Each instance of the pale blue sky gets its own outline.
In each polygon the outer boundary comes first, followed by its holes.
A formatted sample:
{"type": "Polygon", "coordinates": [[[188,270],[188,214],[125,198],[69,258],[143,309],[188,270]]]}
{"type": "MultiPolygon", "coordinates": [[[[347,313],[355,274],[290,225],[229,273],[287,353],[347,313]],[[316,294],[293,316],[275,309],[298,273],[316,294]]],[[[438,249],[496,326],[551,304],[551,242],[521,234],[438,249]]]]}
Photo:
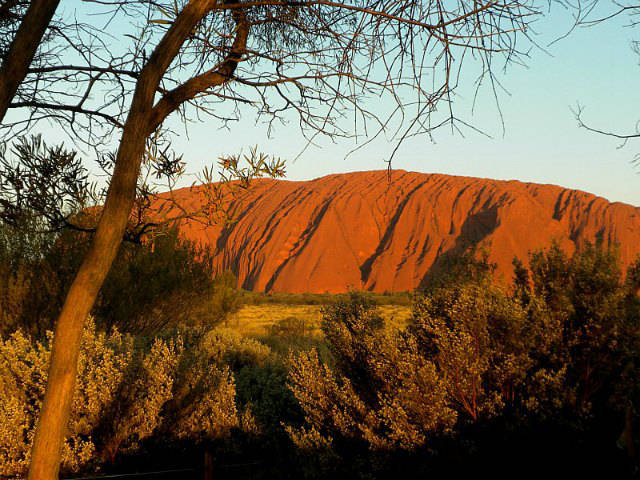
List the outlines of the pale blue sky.
{"type": "MultiPolygon", "coordinates": [[[[579,129],[570,107],[579,102],[586,107],[584,118],[599,128],[630,132],[640,117],[640,59],[631,51],[631,38],[640,38],[640,28],[625,28],[629,21],[627,17],[620,17],[587,29],[579,29],[548,48],[549,53],[533,49],[527,67],[512,66],[501,79],[509,94],[500,95],[500,105],[505,121],[505,133],[488,89],[483,90],[472,115],[472,88],[462,88],[456,102],[457,114],[490,134],[491,139],[468,131],[465,138],[444,129],[437,131],[433,144],[424,136],[403,143],[393,162],[393,168],[406,170],[555,184],[591,192],[614,201],[620,201],[640,206],[640,167],[632,164],[634,156],[640,149],[640,140],[619,150],[620,141],[579,129]]],[[[221,130],[214,119],[189,125],[189,137],[181,136],[173,142],[174,149],[184,155],[189,171],[194,172],[215,161],[220,154],[230,154],[257,144],[261,151],[292,160],[305,145],[295,122],[289,127],[279,127],[271,138],[267,138],[266,128],[254,125],[254,119],[247,115],[230,130],[221,130]]],[[[349,140],[333,144],[327,139],[319,139],[320,147],[311,147],[294,162],[287,161],[287,178],[294,180],[310,179],[331,173],[378,169],[384,169],[393,146],[382,138],[344,158],[355,144],[349,140]]],[[[535,23],[536,41],[545,46],[570,28],[571,17],[556,6],[548,16],[535,23]]]]}
{"type": "MultiPolygon", "coordinates": [[[[621,17],[600,25],[574,31],[571,35],[549,47],[550,54],[533,50],[527,67],[511,67],[502,80],[511,95],[502,95],[500,99],[506,130],[505,134],[487,89],[477,106],[475,115],[471,114],[471,93],[457,100],[457,112],[490,134],[492,138],[470,133],[463,138],[444,129],[437,131],[434,144],[422,137],[405,142],[393,161],[393,168],[417,171],[556,184],[588,191],[612,200],[640,205],[640,167],[632,165],[633,156],[640,150],[640,140],[618,150],[621,141],[595,134],[579,128],[570,108],[578,102],[586,107],[583,117],[596,127],[631,132],[640,116],[640,60],[631,49],[631,39],[640,37],[640,31],[627,28],[628,18],[621,17]]],[[[189,132],[190,140],[180,139],[174,143],[176,149],[184,153],[192,169],[214,160],[219,153],[231,153],[257,143],[261,150],[291,159],[305,146],[294,123],[290,128],[279,127],[272,139],[266,138],[266,129],[253,126],[253,119],[245,118],[230,131],[218,131],[215,122],[192,125],[189,132]]],[[[346,141],[335,144],[322,138],[320,148],[311,147],[295,162],[288,162],[288,179],[310,179],[331,173],[387,168],[385,161],[393,146],[382,139],[344,159],[354,144],[346,141]]],[[[569,29],[572,18],[556,7],[548,17],[537,22],[538,40],[543,46],[569,29]]]]}

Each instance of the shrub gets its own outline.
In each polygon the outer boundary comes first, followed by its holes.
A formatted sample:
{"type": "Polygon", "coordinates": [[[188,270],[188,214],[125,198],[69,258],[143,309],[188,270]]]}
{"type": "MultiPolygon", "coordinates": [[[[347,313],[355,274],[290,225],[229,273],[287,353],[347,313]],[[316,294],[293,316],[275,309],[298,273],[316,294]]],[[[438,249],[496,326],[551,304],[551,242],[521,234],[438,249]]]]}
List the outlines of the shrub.
{"type": "MultiPolygon", "coordinates": [[[[20,330],[5,340],[0,340],[0,403],[12,407],[9,415],[0,417],[0,475],[16,475],[24,473],[29,461],[30,447],[34,435],[35,425],[45,390],[50,349],[51,335],[43,342],[31,342],[20,330]]],[[[124,378],[126,370],[132,359],[131,350],[132,344],[130,340],[116,332],[108,336],[96,332],[93,322],[89,321],[83,337],[83,349],[79,362],[79,372],[70,425],[70,434],[64,442],[62,463],[64,470],[78,471],[94,457],[96,447],[90,435],[101,420],[105,409],[112,401],[124,378]]]]}
{"type": "MultiPolygon", "coordinates": [[[[34,310],[44,304],[43,300],[50,290],[46,271],[40,271],[39,267],[42,263],[45,255],[52,247],[52,243],[55,237],[51,235],[39,234],[34,230],[39,226],[32,220],[21,228],[5,224],[0,221],[0,334],[10,333],[19,328],[34,327],[32,317],[34,310]]],[[[28,329],[32,331],[38,328],[28,329]]]]}
{"type": "MultiPolygon", "coordinates": [[[[268,349],[257,342],[215,330],[204,335],[187,332],[143,342],[114,330],[108,335],[97,330],[91,319],[85,329],[68,436],[65,440],[62,463],[63,471],[73,472],[91,469],[105,462],[113,462],[119,454],[136,452],[143,448],[146,440],[161,436],[164,444],[174,441],[198,443],[226,437],[236,428],[254,428],[249,409],[239,412],[236,406],[236,390],[232,370],[259,364],[269,355],[268,349]]],[[[42,342],[33,341],[18,330],[6,339],[0,339],[0,432],[0,476],[23,475],[29,461],[29,452],[46,383],[47,371],[52,335],[48,334],[42,342]]]]}
{"type": "Polygon", "coordinates": [[[489,253],[487,245],[481,244],[467,247],[460,246],[446,252],[437,258],[435,262],[423,279],[418,290],[424,292],[429,292],[440,288],[470,284],[477,284],[490,281],[498,265],[489,261],[489,253]]]}
{"type": "Polygon", "coordinates": [[[289,429],[293,441],[301,448],[325,446],[340,438],[365,443],[376,449],[401,448],[410,450],[425,444],[430,433],[448,431],[456,420],[455,412],[446,405],[445,390],[432,362],[418,354],[416,343],[406,337],[384,331],[382,320],[371,303],[361,296],[353,295],[346,301],[341,301],[324,310],[322,327],[335,363],[335,369],[321,363],[316,350],[292,355],[289,361],[290,367],[289,386],[304,411],[306,421],[310,428],[289,429]]]}
{"type": "MultiPolygon", "coordinates": [[[[299,406],[291,392],[287,387],[287,368],[280,361],[271,360],[259,365],[246,365],[240,369],[236,375],[236,393],[239,407],[250,408],[261,431],[268,434],[266,440],[273,443],[275,435],[282,436],[282,423],[298,423],[303,419],[299,406]]],[[[282,441],[279,437],[277,440],[282,441]]]]}
{"type": "Polygon", "coordinates": [[[553,334],[546,334],[549,344],[544,356],[539,356],[538,361],[546,363],[566,372],[565,389],[572,392],[574,398],[570,402],[577,413],[588,414],[595,407],[603,407],[610,397],[619,377],[621,365],[625,363],[625,344],[634,340],[633,330],[638,324],[639,319],[629,300],[635,297],[630,283],[623,280],[616,251],[598,245],[587,244],[583,250],[569,259],[556,244],[546,251],[536,252],[531,256],[530,265],[534,296],[543,307],[531,310],[540,324],[554,325],[553,334]]]}
{"type": "Polygon", "coordinates": [[[413,320],[405,336],[415,341],[420,355],[433,360],[444,383],[450,404],[457,412],[473,421],[499,414],[506,405],[515,403],[525,380],[532,366],[529,351],[531,344],[525,310],[500,290],[485,284],[441,289],[418,300],[414,306],[413,320]]]}
{"type": "MultiPolygon", "coordinates": [[[[557,247],[531,255],[529,271],[519,262],[513,292],[492,285],[489,278],[481,274],[469,280],[451,282],[432,288],[414,302],[412,323],[403,331],[391,332],[383,329],[374,305],[358,295],[325,309],[322,327],[332,357],[323,362],[315,350],[290,355],[289,386],[304,412],[305,423],[301,428],[289,427],[290,438],[302,448],[324,448],[330,445],[344,453],[353,442],[365,445],[372,451],[411,451],[435,447],[450,436],[462,435],[469,446],[481,435],[490,435],[480,443],[505,440],[523,431],[534,431],[545,426],[575,442],[576,437],[602,448],[613,445],[624,423],[624,411],[631,412],[628,401],[637,402],[640,333],[639,266],[634,265],[623,282],[615,252],[598,245],[588,245],[570,259],[557,247]]],[[[545,449],[544,442],[529,440],[540,448],[545,449]]]]}
{"type": "Polygon", "coordinates": [[[269,331],[270,335],[280,337],[305,337],[305,335],[309,333],[309,326],[305,324],[305,320],[294,317],[288,317],[278,321],[275,324],[271,325],[269,331]]]}
{"type": "Polygon", "coordinates": [[[212,361],[219,365],[225,365],[230,367],[232,371],[236,372],[246,366],[255,365],[263,365],[267,360],[271,353],[270,349],[259,341],[249,338],[243,336],[239,333],[231,329],[223,328],[216,328],[206,333],[202,339],[199,347],[203,354],[212,361]]]}
{"type": "MultiPolygon", "coordinates": [[[[106,330],[113,326],[124,332],[154,334],[165,328],[189,324],[209,328],[217,324],[239,308],[241,296],[236,287],[236,278],[229,272],[217,272],[213,266],[211,253],[205,248],[179,238],[177,231],[170,231],[155,238],[153,242],[141,245],[123,244],[99,295],[93,311],[95,320],[100,328],[106,330]],[[135,292],[125,296],[121,292],[135,292]]],[[[37,235],[26,226],[24,230],[4,225],[0,230],[0,332],[7,335],[20,327],[24,332],[43,338],[45,332],[52,329],[67,291],[89,244],[90,236],[70,231],[47,235],[37,235]]]]}
{"type": "Polygon", "coordinates": [[[106,329],[115,325],[127,332],[152,334],[177,325],[198,325],[209,328],[217,324],[238,309],[240,296],[236,286],[236,278],[229,272],[217,273],[213,265],[211,252],[206,248],[180,238],[175,229],[153,239],[153,243],[142,245],[123,244],[102,289],[94,310],[101,326],[106,329]],[[136,292],[132,295],[122,295],[122,291],[136,292]]]}

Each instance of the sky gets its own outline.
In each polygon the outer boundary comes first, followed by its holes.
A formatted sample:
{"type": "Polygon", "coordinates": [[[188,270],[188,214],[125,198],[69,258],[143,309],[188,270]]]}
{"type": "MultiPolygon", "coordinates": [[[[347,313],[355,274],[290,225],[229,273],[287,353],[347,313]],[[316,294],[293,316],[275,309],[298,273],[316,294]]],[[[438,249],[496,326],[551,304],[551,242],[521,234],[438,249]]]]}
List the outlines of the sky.
{"type": "MultiPolygon", "coordinates": [[[[594,127],[623,132],[633,132],[640,117],[640,57],[631,50],[631,39],[640,39],[640,26],[634,30],[628,27],[629,18],[622,16],[592,27],[577,29],[561,41],[548,45],[571,28],[572,18],[556,5],[549,14],[535,23],[536,41],[546,49],[532,49],[526,66],[512,66],[499,78],[507,92],[498,97],[504,128],[489,89],[483,89],[473,109],[473,89],[468,85],[461,89],[455,101],[456,113],[490,136],[467,131],[464,137],[447,129],[438,130],[433,139],[419,137],[404,141],[391,164],[394,169],[553,184],[591,192],[611,200],[640,206],[640,165],[633,165],[634,156],[640,151],[640,139],[620,149],[620,140],[595,134],[579,127],[571,109],[579,103],[585,107],[584,119],[594,127]]],[[[221,155],[235,153],[257,145],[259,150],[287,160],[287,180],[308,180],[332,173],[385,169],[394,144],[383,137],[347,156],[356,145],[350,140],[333,143],[328,139],[319,139],[317,145],[304,150],[305,143],[295,123],[277,129],[270,139],[266,130],[248,115],[229,130],[221,129],[214,119],[191,124],[187,134],[174,138],[173,149],[183,154],[191,174],[212,163],[221,155]]]]}
{"type": "MultiPolygon", "coordinates": [[[[547,47],[549,43],[569,30],[572,20],[568,14],[556,7],[550,14],[536,23],[537,40],[546,50],[533,50],[526,67],[513,66],[500,78],[509,93],[500,95],[500,107],[504,120],[504,129],[489,91],[485,89],[474,114],[471,91],[456,100],[456,111],[492,137],[467,132],[464,138],[445,128],[437,132],[433,143],[423,136],[404,143],[392,161],[393,169],[553,184],[587,191],[609,199],[640,206],[640,166],[633,164],[634,155],[640,151],[640,140],[619,149],[622,141],[580,129],[571,108],[579,104],[584,107],[584,119],[595,127],[624,132],[631,132],[640,118],[640,58],[631,50],[631,38],[640,39],[640,28],[628,29],[629,18],[623,16],[592,27],[575,30],[568,37],[547,47]]],[[[334,144],[325,138],[318,147],[311,147],[293,162],[305,145],[296,126],[278,129],[271,139],[267,138],[265,129],[254,125],[253,119],[245,118],[230,131],[217,129],[215,124],[203,123],[190,126],[189,139],[181,138],[173,146],[183,153],[191,168],[210,162],[222,153],[233,153],[257,144],[260,150],[287,159],[287,179],[306,180],[333,173],[383,169],[394,145],[383,139],[348,156],[355,144],[349,140],[334,144]]]]}

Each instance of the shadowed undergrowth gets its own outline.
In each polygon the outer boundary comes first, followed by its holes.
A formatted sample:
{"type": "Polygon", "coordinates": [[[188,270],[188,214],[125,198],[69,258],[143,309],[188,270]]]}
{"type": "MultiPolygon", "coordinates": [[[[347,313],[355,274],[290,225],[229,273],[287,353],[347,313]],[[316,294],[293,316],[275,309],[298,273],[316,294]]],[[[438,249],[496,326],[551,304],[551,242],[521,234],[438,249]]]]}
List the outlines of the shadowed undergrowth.
{"type": "MultiPolygon", "coordinates": [[[[204,450],[212,454],[220,478],[382,478],[394,475],[462,475],[484,471],[499,477],[524,469],[531,471],[592,475],[599,469],[610,476],[630,476],[636,463],[638,386],[640,340],[639,263],[623,275],[615,252],[592,244],[571,258],[557,247],[531,254],[527,266],[516,261],[516,275],[510,288],[495,286],[485,257],[462,256],[442,277],[417,295],[262,295],[237,292],[229,275],[214,280],[203,253],[168,236],[164,245],[138,247],[149,251],[124,252],[112,284],[86,327],[72,419],[63,454],[64,473],[121,472],[159,468],[200,468],[204,450]],[[119,300],[114,292],[135,291],[144,306],[130,309],[137,315],[125,318],[132,299],[119,300]],[[142,278],[175,268],[175,261],[188,264],[179,271],[147,285],[142,278]],[[199,281],[208,287],[195,292],[199,281]]],[[[51,333],[46,333],[47,309],[27,300],[34,287],[43,285],[30,270],[62,257],[64,243],[39,243],[19,258],[18,243],[4,244],[1,266],[4,270],[0,354],[0,476],[22,476],[29,461],[29,448],[45,385],[51,333]]],[[[54,299],[64,282],[59,279],[40,295],[54,299]]]]}

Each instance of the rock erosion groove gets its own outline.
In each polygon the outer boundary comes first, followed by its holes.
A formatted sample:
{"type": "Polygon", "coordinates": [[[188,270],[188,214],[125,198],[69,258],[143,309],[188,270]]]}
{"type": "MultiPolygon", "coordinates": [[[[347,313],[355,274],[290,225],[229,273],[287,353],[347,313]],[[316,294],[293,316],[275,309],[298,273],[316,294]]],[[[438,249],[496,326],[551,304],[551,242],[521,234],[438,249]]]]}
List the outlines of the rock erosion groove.
{"type": "MultiPolygon", "coordinates": [[[[258,291],[334,293],[354,289],[380,292],[413,290],[418,286],[441,255],[456,252],[476,242],[486,246],[501,278],[510,281],[513,272],[512,261],[515,256],[526,261],[529,251],[547,247],[555,240],[570,254],[586,242],[600,239],[607,245],[619,245],[622,266],[626,268],[640,253],[640,208],[621,203],[613,203],[592,194],[556,186],[399,171],[393,171],[389,184],[386,170],[331,175],[310,181],[257,180],[241,198],[231,202],[230,211],[235,213],[235,221],[222,227],[206,227],[198,223],[184,223],[179,226],[184,237],[213,246],[218,268],[234,270],[242,287],[258,291]]],[[[173,193],[180,201],[193,202],[194,191],[183,189],[173,193]]]]}

